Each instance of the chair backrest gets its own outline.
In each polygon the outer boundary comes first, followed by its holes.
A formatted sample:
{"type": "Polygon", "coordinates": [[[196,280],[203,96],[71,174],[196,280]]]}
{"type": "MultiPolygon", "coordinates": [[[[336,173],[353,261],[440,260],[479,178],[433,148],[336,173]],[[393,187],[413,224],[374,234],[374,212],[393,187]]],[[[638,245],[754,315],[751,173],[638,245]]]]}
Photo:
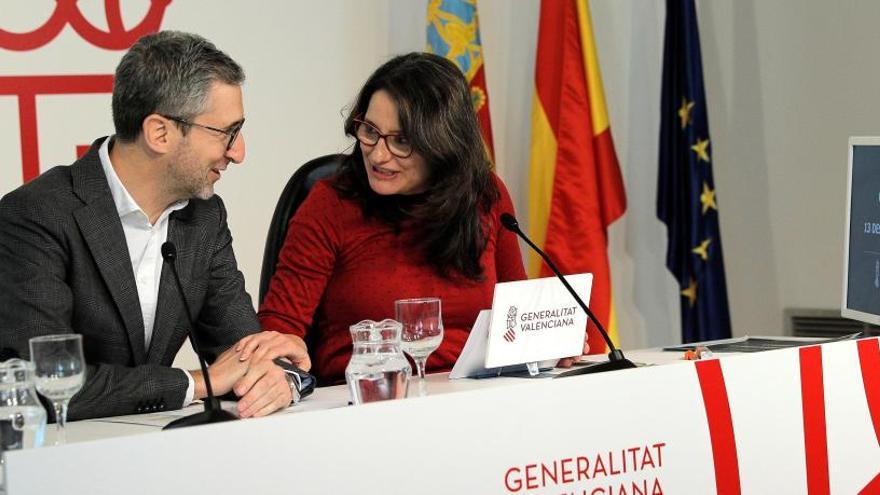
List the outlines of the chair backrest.
{"type": "Polygon", "coordinates": [[[319,157],[309,161],[296,170],[288,181],[277,203],[269,228],[265,245],[261,273],[259,293],[259,302],[261,305],[266,295],[277,264],[277,260],[287,235],[289,221],[317,182],[335,173],[345,156],[341,154],[333,154],[319,157]]]}

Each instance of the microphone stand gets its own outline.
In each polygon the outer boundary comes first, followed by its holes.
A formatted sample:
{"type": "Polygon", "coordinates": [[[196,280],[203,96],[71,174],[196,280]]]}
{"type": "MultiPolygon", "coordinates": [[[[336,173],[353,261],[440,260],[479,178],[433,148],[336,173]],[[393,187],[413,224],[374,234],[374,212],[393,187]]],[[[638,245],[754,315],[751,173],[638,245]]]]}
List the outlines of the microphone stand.
{"type": "Polygon", "coordinates": [[[623,352],[616,348],[605,329],[598,319],[573,289],[546,253],[536,245],[522,232],[516,219],[510,213],[503,213],[500,218],[503,226],[508,230],[515,233],[529,245],[533,250],[539,254],[544,261],[596,326],[606,343],[610,351],[608,355],[609,360],[605,362],[589,365],[559,374],[556,377],[571,376],[624,369],[635,368],[634,364],[624,357],[623,352]]]}
{"type": "Polygon", "coordinates": [[[197,335],[192,322],[192,314],[187,300],[175,265],[176,253],[176,246],[170,241],[164,243],[161,247],[161,251],[164,261],[170,264],[176,285],[190,324],[189,331],[191,341],[198,358],[206,388],[207,396],[204,402],[205,411],[177,419],[168,424],[163,429],[169,429],[215,423],[229,421],[238,419],[235,415],[222,409],[219,401],[214,395],[207,366],[199,345],[197,335]]]}

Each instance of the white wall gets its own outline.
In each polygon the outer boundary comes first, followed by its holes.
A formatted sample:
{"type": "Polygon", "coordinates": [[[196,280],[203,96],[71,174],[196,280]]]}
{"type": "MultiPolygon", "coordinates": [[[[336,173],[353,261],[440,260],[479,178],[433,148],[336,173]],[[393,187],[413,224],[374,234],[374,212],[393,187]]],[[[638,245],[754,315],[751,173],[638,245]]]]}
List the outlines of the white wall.
{"type": "MultiPolygon", "coordinates": [[[[854,134],[879,134],[880,99],[876,95],[880,65],[874,62],[880,46],[880,3],[872,1],[774,0],[699,0],[700,26],[728,286],[735,334],[781,333],[783,307],[839,307],[846,136],[854,134]]],[[[277,197],[294,168],[315,156],[344,150],[350,144],[341,131],[343,109],[372,70],[391,55],[424,47],[425,2],[414,0],[237,1],[175,0],[168,8],[162,27],[199,32],[243,63],[249,77],[245,87],[247,160],[224,176],[217,189],[228,204],[237,254],[251,294],[256,297],[265,232],[277,197]]],[[[655,216],[660,77],[665,6],[661,0],[592,0],[593,20],[614,136],[629,198],[627,214],[611,228],[612,266],[623,347],[653,346],[679,339],[678,292],[665,267],[665,229],[655,216]]],[[[499,173],[509,186],[521,218],[526,218],[527,166],[538,0],[480,0],[479,8],[499,173]]],[[[112,132],[108,95],[41,97],[37,99],[42,165],[71,162],[73,145],[112,132]]],[[[0,49],[0,76],[75,73],[111,73],[122,53],[98,49],[82,41],[69,27],[47,47],[25,54],[0,49]]],[[[1,195],[20,184],[17,104],[14,98],[0,96],[1,195]]],[[[0,11],[0,29],[24,32],[42,24],[54,7],[54,1],[16,2],[0,11]]],[[[124,1],[128,25],[138,21],[149,4],[147,0],[124,1]]],[[[80,2],[89,20],[104,26],[100,2],[80,2]]]]}
{"type": "Polygon", "coordinates": [[[791,0],[699,2],[703,10],[704,56],[709,84],[710,112],[716,155],[716,183],[718,187],[734,322],[739,332],[754,332],[781,327],[783,307],[840,308],[847,136],[880,134],[880,98],[877,93],[880,69],[876,61],[880,39],[875,23],[880,17],[880,4],[871,1],[805,2],[791,0]]]}

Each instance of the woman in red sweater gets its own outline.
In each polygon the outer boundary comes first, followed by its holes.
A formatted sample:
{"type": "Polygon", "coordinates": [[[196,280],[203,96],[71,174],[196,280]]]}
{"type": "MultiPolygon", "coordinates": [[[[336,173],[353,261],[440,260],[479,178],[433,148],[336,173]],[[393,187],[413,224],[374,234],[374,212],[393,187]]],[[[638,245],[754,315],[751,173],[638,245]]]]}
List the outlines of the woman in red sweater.
{"type": "Polygon", "coordinates": [[[525,274],[516,236],[502,228],[498,217],[505,212],[514,213],[512,202],[501,180],[491,170],[484,149],[469,89],[461,71],[451,62],[434,54],[414,53],[397,57],[382,65],[366,82],[345,122],[345,132],[359,141],[334,177],[318,183],[292,218],[275,274],[258,315],[264,329],[306,337],[307,332],[317,332],[317,338],[309,338],[313,370],[325,384],[341,382],[352,351],[349,326],[362,320],[393,317],[395,299],[435,296],[442,299],[445,334],[441,346],[428,358],[428,371],[449,370],[459,355],[479,310],[491,308],[495,282],[525,279],[525,274]]]}

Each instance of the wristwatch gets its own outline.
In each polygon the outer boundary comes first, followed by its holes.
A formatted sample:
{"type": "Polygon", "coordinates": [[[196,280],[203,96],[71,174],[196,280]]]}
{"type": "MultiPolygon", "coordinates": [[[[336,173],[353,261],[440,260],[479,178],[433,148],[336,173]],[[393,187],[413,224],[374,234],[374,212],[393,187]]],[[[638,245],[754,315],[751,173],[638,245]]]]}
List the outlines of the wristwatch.
{"type": "Polygon", "coordinates": [[[277,358],[272,361],[285,372],[285,377],[292,394],[292,399],[291,404],[297,404],[304,398],[308,396],[313,392],[316,385],[316,380],[314,376],[303,370],[295,366],[288,361],[280,358],[277,358]]]}

